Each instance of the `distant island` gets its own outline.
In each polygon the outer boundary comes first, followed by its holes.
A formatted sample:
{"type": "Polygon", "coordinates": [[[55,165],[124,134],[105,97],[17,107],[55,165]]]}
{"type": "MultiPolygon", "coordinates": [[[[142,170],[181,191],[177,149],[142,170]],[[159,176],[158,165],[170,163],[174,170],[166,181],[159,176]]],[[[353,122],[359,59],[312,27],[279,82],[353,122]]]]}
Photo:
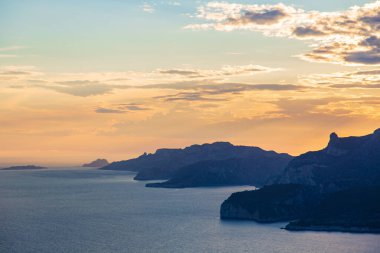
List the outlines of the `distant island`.
{"type": "Polygon", "coordinates": [[[227,142],[217,142],[209,144],[194,145],[181,149],[159,149],[153,154],[144,154],[136,158],[124,161],[114,162],[100,169],[109,170],[125,170],[138,172],[134,180],[169,180],[162,183],[153,183],[147,184],[147,187],[183,188],[190,187],[241,185],[250,185],[261,186],[271,179],[277,177],[282,174],[286,166],[293,157],[287,154],[280,154],[273,151],[267,151],[257,147],[243,146],[236,146],[227,142]]]}
{"type": "Polygon", "coordinates": [[[1,168],[0,170],[31,170],[46,169],[46,167],[37,166],[31,165],[28,165],[24,166],[14,166],[5,168],[1,168]]]}
{"type": "Polygon", "coordinates": [[[331,133],[329,143],[325,149],[318,151],[305,153],[293,159],[284,170],[283,174],[266,186],[259,190],[234,193],[221,205],[220,214],[221,219],[245,219],[260,222],[292,221],[284,228],[290,230],[344,231],[349,232],[366,232],[379,233],[380,231],[380,128],[372,134],[360,137],[351,137],[339,138],[336,133],[331,133]]]}
{"type": "Polygon", "coordinates": [[[81,167],[103,167],[108,165],[110,163],[105,159],[99,159],[95,160],[89,163],[81,165],[83,166],[81,167]]]}

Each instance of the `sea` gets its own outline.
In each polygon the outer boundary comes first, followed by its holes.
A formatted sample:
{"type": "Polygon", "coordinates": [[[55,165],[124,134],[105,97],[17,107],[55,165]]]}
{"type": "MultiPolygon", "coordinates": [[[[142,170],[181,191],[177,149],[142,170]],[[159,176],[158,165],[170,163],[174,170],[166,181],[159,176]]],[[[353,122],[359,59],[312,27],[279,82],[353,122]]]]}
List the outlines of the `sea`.
{"type": "Polygon", "coordinates": [[[219,219],[219,209],[222,202],[234,192],[253,189],[249,186],[237,187],[222,187],[178,189],[145,188],[145,182],[133,181],[133,172],[111,171],[82,168],[52,168],[42,170],[0,171],[0,253],[15,252],[57,253],[64,252],[125,252],[129,253],[140,252],[186,253],[217,252],[236,253],[241,252],[278,253],[380,253],[380,235],[333,232],[291,232],[281,229],[286,223],[260,224],[250,221],[223,221],[219,219]]]}

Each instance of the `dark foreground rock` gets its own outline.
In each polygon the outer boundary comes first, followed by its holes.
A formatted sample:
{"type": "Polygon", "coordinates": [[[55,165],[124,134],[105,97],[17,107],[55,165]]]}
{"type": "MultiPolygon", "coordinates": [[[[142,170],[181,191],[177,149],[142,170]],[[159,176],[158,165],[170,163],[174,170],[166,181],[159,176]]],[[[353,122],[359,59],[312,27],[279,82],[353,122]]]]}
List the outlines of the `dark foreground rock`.
{"type": "Polygon", "coordinates": [[[259,222],[272,222],[287,221],[302,217],[305,213],[309,212],[312,208],[318,204],[320,193],[314,188],[297,184],[285,184],[283,185],[277,185],[265,186],[261,189],[257,190],[234,193],[226,200],[222,203],[220,210],[220,215],[221,219],[240,219],[253,220],[259,222]]]}
{"type": "Polygon", "coordinates": [[[261,222],[272,222],[284,220],[292,221],[285,228],[289,230],[307,230],[330,231],[363,232],[378,233],[380,228],[380,128],[372,134],[359,137],[347,137],[341,138],[335,133],[331,134],[327,147],[319,151],[309,152],[299,156],[290,161],[283,174],[275,180],[272,181],[273,185],[267,186],[257,191],[235,193],[221,205],[221,219],[246,219],[261,222]]]}
{"type": "Polygon", "coordinates": [[[367,233],[380,233],[380,187],[353,188],[346,190],[330,193],[320,193],[319,188],[294,184],[276,185],[266,186],[259,190],[234,193],[221,205],[220,214],[221,219],[235,219],[252,220],[258,222],[269,222],[292,221],[284,228],[291,231],[333,231],[367,233]]]}
{"type": "Polygon", "coordinates": [[[14,166],[0,169],[3,170],[32,170],[43,169],[47,169],[44,167],[31,165],[28,165],[24,166],[14,166]]]}
{"type": "Polygon", "coordinates": [[[313,209],[307,216],[296,221],[290,222],[285,229],[294,231],[301,230],[330,231],[355,232],[380,233],[380,187],[371,188],[355,188],[343,191],[336,192],[329,194],[322,200],[320,204],[313,209]]]}

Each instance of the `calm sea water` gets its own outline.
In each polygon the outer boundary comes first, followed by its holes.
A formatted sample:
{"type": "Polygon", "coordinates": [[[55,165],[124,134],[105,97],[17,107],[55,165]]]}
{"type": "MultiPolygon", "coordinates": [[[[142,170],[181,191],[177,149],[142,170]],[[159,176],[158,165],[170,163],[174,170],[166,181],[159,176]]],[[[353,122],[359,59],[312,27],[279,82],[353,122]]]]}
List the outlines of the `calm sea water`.
{"type": "Polygon", "coordinates": [[[219,207],[222,201],[233,192],[250,188],[246,187],[181,189],[178,190],[168,189],[145,188],[144,183],[133,181],[133,174],[126,172],[114,172],[84,169],[57,169],[41,171],[0,171],[0,252],[54,252],[164,252],[247,252],[270,253],[276,252],[295,253],[359,253],[363,252],[374,253],[380,252],[380,235],[318,232],[290,232],[280,229],[285,223],[264,225],[253,222],[219,220],[219,207]]]}

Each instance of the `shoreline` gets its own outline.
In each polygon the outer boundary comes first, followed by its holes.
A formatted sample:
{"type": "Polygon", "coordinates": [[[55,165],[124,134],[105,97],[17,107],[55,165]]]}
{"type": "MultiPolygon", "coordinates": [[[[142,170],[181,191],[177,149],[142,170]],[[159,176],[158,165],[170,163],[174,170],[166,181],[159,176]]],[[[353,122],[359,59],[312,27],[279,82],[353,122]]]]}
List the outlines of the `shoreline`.
{"type": "Polygon", "coordinates": [[[351,233],[372,234],[380,234],[380,229],[363,228],[357,227],[350,227],[334,226],[328,227],[330,226],[298,226],[288,225],[285,227],[281,229],[294,232],[299,231],[305,231],[326,232],[338,232],[351,233]]]}

